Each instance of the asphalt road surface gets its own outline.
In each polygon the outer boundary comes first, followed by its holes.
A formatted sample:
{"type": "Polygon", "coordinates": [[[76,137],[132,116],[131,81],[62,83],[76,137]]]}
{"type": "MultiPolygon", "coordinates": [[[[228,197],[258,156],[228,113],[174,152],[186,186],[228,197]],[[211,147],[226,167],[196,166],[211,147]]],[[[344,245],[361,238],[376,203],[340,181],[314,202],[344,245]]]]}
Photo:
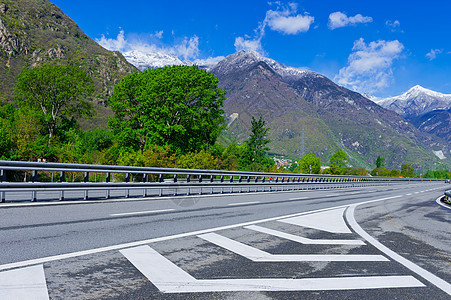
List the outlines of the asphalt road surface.
{"type": "Polygon", "coordinates": [[[436,202],[446,189],[451,188],[449,184],[430,182],[348,189],[196,196],[45,203],[0,203],[0,299],[451,299],[451,209],[436,202]]]}

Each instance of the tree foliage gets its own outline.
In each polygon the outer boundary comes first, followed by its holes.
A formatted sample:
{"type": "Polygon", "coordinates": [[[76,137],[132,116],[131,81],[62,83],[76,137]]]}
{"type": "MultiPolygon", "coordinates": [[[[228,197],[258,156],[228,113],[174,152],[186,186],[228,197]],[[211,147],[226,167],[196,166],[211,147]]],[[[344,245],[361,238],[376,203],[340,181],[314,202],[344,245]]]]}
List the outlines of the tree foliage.
{"type": "Polygon", "coordinates": [[[225,99],[225,92],[217,86],[218,80],[214,75],[198,68],[197,66],[170,66],[127,75],[116,87],[108,102],[115,114],[114,118],[110,118],[109,125],[117,135],[121,145],[142,151],[149,145],[170,146],[173,151],[181,154],[202,149],[208,145],[213,145],[223,128],[222,104],[225,99]]]}
{"type": "Polygon", "coordinates": [[[385,166],[385,158],[384,158],[380,156],[378,156],[376,160],[376,168],[381,168],[385,166]]]}
{"type": "Polygon", "coordinates": [[[401,167],[401,176],[406,177],[414,177],[415,175],[414,168],[409,164],[403,164],[401,167]]]}
{"type": "Polygon", "coordinates": [[[318,174],[321,170],[321,163],[320,158],[316,157],[313,153],[308,153],[303,156],[299,162],[299,167],[295,170],[301,173],[314,174],[318,174]]]}
{"type": "Polygon", "coordinates": [[[267,137],[269,128],[265,128],[265,122],[261,116],[257,120],[252,116],[251,123],[251,135],[246,143],[246,147],[244,153],[243,160],[243,164],[249,167],[249,169],[253,171],[257,171],[262,170],[269,167],[271,164],[270,160],[266,156],[266,152],[270,149],[266,145],[271,142],[267,137]]]}
{"type": "Polygon", "coordinates": [[[19,106],[25,108],[41,112],[41,115],[47,127],[49,142],[55,134],[56,128],[65,121],[82,116],[90,115],[92,112],[92,105],[86,99],[93,93],[94,89],[93,80],[89,77],[85,71],[76,66],[64,65],[43,65],[45,66],[22,70],[17,80],[14,91],[17,96],[19,106]]]}

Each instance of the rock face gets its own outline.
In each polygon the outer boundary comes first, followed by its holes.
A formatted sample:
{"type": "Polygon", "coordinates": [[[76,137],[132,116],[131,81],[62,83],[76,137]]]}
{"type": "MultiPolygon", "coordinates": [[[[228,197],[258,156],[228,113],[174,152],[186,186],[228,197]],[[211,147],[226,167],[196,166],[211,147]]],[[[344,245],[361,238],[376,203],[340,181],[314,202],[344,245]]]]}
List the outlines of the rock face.
{"type": "MultiPolygon", "coordinates": [[[[86,70],[94,80],[96,88],[96,98],[92,101],[103,114],[108,112],[102,106],[107,97],[111,94],[113,87],[121,78],[130,73],[138,71],[135,67],[128,63],[120,53],[108,51],[100,46],[86,35],[79,27],[56,6],[47,0],[5,0],[0,6],[0,101],[11,101],[13,88],[18,75],[24,68],[31,67],[47,63],[75,64],[86,70]]],[[[101,123],[106,124],[106,120],[102,119],[101,123]]]]}
{"type": "Polygon", "coordinates": [[[404,163],[411,163],[419,167],[437,158],[432,151],[441,151],[449,158],[449,144],[439,139],[418,130],[396,113],[383,108],[359,94],[337,85],[324,76],[315,72],[289,67],[251,51],[241,51],[227,57],[210,71],[218,77],[220,86],[227,91],[227,99],[224,104],[224,110],[229,117],[229,127],[224,137],[230,141],[242,142],[249,136],[250,116],[263,116],[270,128],[271,148],[272,152],[298,159],[301,155],[301,132],[304,127],[306,152],[312,152],[321,157],[323,162],[328,163],[329,156],[339,149],[344,148],[351,157],[352,165],[357,166],[374,167],[374,163],[378,155],[386,158],[388,167],[399,167],[404,163]]]}
{"type": "Polygon", "coordinates": [[[420,130],[438,136],[451,143],[451,109],[446,110],[434,110],[421,115],[409,118],[409,121],[416,127],[420,130]]]}

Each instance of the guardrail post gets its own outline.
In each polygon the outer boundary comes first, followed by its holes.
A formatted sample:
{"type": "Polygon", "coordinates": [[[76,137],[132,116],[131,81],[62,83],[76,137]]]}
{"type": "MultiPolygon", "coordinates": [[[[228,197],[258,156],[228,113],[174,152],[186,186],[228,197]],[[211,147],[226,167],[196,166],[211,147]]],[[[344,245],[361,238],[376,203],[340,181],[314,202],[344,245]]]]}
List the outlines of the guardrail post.
{"type": "MultiPolygon", "coordinates": [[[[37,180],[37,172],[38,171],[34,170],[32,172],[32,182],[36,182],[37,180]]],[[[34,202],[37,200],[37,193],[36,191],[32,191],[32,197],[31,201],[34,202]]]]}
{"type": "MultiPolygon", "coordinates": [[[[84,181],[85,183],[89,182],[89,172],[84,172],[84,181]]],[[[88,200],[89,196],[88,195],[88,189],[85,190],[84,200],[88,200]]]]}
{"type": "MultiPolygon", "coordinates": [[[[0,182],[2,182],[6,181],[5,170],[1,169],[0,172],[0,182]]],[[[5,194],[6,194],[5,192],[1,192],[1,203],[5,203],[5,197],[6,199],[5,194]]]]}
{"type": "Polygon", "coordinates": [[[177,174],[174,174],[173,179],[174,183],[176,183],[178,179],[177,178],[177,174]]]}
{"type": "MultiPolygon", "coordinates": [[[[224,181],[224,175],[221,175],[220,180],[221,183],[225,182],[224,181]]],[[[221,194],[225,193],[224,192],[223,189],[225,188],[221,187],[221,194]]]]}
{"type": "MultiPolygon", "coordinates": [[[[106,173],[106,177],[105,179],[106,183],[109,183],[111,180],[111,173],[109,172],[106,173]]],[[[108,188],[106,191],[106,199],[109,199],[110,197],[110,191],[108,188]]]]}
{"type": "MultiPolygon", "coordinates": [[[[60,181],[59,179],[60,183],[66,182],[65,181],[65,173],[66,172],[62,171],[60,173],[60,181]]],[[[60,192],[60,196],[59,200],[62,201],[64,200],[64,192],[62,189],[60,192]]]]}
{"type": "Polygon", "coordinates": [[[130,182],[130,173],[126,173],[125,178],[125,180],[127,183],[130,182]]]}

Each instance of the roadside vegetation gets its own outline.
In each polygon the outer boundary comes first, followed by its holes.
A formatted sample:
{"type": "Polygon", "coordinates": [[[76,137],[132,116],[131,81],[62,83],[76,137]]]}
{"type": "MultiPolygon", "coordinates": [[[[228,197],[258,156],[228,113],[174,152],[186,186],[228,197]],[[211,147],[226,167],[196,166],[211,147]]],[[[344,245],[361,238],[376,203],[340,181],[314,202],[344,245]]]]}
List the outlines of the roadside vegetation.
{"type": "MultiPolygon", "coordinates": [[[[331,156],[328,167],[323,167],[321,160],[312,153],[307,153],[298,161],[287,167],[277,167],[268,154],[269,147],[268,130],[262,117],[251,119],[251,133],[246,142],[240,144],[230,143],[226,147],[219,144],[217,138],[225,128],[222,106],[225,99],[225,91],[219,88],[217,77],[195,66],[175,66],[156,69],[128,75],[117,84],[107,102],[114,113],[108,123],[109,128],[83,131],[78,122],[83,118],[90,118],[93,113],[91,102],[94,90],[93,81],[87,73],[77,66],[45,65],[24,70],[19,76],[14,88],[16,104],[3,104],[0,108],[0,159],[30,161],[44,160],[50,162],[78,163],[209,169],[260,171],[369,176],[418,177],[411,165],[403,165],[399,171],[384,168],[385,159],[377,157],[374,169],[370,171],[349,166],[349,158],[344,150],[339,150],[331,156]]],[[[424,173],[425,178],[451,178],[450,171],[436,170],[424,173]]]]}

